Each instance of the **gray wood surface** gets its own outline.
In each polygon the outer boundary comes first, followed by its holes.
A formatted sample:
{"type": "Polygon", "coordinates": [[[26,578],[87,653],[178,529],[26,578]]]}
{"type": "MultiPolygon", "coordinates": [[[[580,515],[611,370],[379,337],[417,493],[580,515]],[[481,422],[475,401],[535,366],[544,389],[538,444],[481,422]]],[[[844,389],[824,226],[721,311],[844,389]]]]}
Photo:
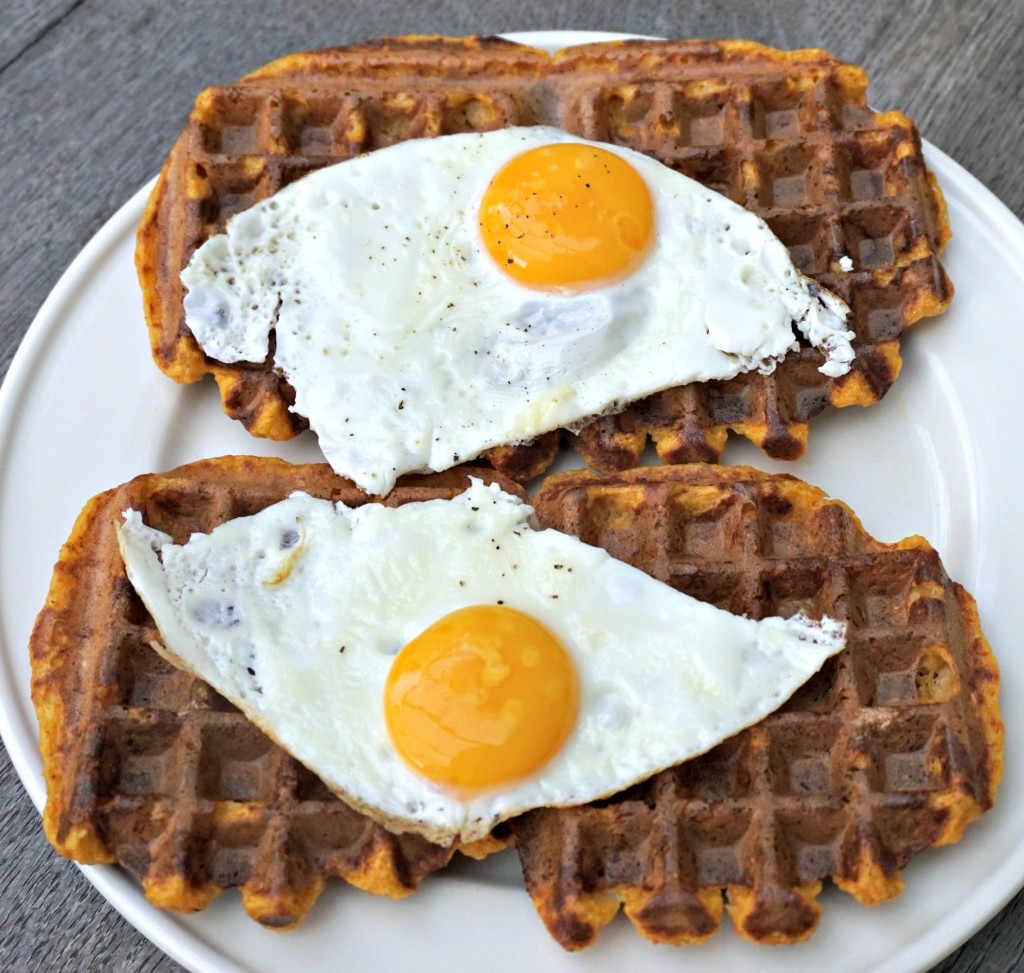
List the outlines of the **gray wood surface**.
{"type": "MultiPolygon", "coordinates": [[[[867,67],[872,78],[871,101],[879,109],[900,108],[916,120],[924,136],[954,157],[999,196],[1019,218],[1024,216],[1024,1],[1017,1],[867,3],[856,0],[734,0],[651,2],[636,0],[482,0],[472,4],[438,0],[208,2],[196,0],[0,0],[0,377],[44,298],[77,252],[129,196],[157,171],[197,92],[206,84],[231,80],[282,53],[391,34],[440,32],[454,35],[551,28],[614,30],[670,36],[747,37],[782,47],[819,46],[867,67]]],[[[0,971],[176,971],[181,969],[117,915],[73,866],[54,855],[42,836],[38,816],[0,747],[0,793],[5,811],[0,820],[0,971]]],[[[1001,973],[1024,968],[1024,896],[1020,896],[934,971],[1001,973]]],[[[60,448],[58,440],[39,447],[60,448]]]]}

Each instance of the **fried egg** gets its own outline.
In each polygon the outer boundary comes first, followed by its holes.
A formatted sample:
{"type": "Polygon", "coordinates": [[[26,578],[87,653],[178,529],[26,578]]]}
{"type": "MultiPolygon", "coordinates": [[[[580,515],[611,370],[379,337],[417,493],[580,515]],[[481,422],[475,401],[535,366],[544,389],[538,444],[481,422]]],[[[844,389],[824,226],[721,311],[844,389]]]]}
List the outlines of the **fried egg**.
{"type": "Polygon", "coordinates": [[[485,837],[498,822],[534,807],[575,805],[607,796],[706,750],[773,711],[845,644],[844,623],[803,617],[750,620],[702,603],[569,535],[531,527],[532,508],[515,497],[476,480],[456,499],[351,508],[297,493],[251,517],[237,518],[177,546],[130,509],[116,530],[129,577],[160,629],[156,650],[209,683],[348,803],[396,831],[414,831],[443,844],[485,837]]]}
{"type": "Polygon", "coordinates": [[[226,232],[206,240],[183,271],[185,321],[206,355],[223,363],[264,362],[269,354],[295,393],[293,411],[307,418],[331,467],[371,493],[385,494],[403,472],[447,469],[494,446],[522,442],[559,427],[574,428],[656,391],[698,381],[726,379],[755,368],[767,373],[797,345],[797,331],[826,355],[821,370],[832,377],[846,372],[853,357],[846,304],[796,271],[784,246],[759,217],[635,150],[586,141],[545,126],[406,141],[312,173],[230,220],[226,232]]]}

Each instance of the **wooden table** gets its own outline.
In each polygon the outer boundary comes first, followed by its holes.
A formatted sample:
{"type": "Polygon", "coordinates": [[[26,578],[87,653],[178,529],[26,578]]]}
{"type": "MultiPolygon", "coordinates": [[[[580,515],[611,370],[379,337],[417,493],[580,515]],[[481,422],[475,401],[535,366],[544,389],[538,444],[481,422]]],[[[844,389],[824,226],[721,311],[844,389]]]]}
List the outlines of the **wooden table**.
{"type": "MultiPolygon", "coordinates": [[[[439,0],[378,0],[368,3],[175,0],[3,0],[0,17],[0,377],[43,300],[74,256],[125,200],[158,170],[198,90],[207,83],[228,81],[283,53],[391,34],[435,32],[457,35],[555,27],[622,31],[669,36],[747,37],[781,47],[819,46],[867,68],[873,80],[870,100],[877,109],[900,108],[915,119],[924,137],[951,155],[997,194],[1019,218],[1024,216],[1024,3],[1017,1],[867,3],[856,0],[735,0],[635,3],[612,0],[481,0],[464,6],[439,0]]],[[[53,855],[41,832],[38,816],[0,747],[0,792],[6,810],[0,822],[0,970],[173,972],[181,969],[112,910],[75,867],[53,855]]],[[[1020,896],[936,970],[1000,973],[1024,968],[1024,896],[1020,896]]]]}

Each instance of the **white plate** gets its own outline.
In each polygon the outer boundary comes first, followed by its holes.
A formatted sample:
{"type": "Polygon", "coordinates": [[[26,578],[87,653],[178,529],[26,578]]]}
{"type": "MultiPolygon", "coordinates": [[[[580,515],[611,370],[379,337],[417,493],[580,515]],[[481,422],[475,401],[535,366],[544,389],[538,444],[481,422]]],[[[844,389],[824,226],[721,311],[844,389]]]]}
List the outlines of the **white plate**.
{"type": "MultiPolygon", "coordinates": [[[[227,893],[201,914],[183,918],[149,907],[134,880],[115,866],[82,869],[107,899],[149,938],[182,964],[202,973],[299,969],[306,971],[486,968],[493,971],[616,971],[636,968],[718,973],[740,969],[794,973],[900,973],[928,969],[980,927],[1024,884],[1024,658],[1015,648],[1024,624],[1024,528],[1015,491],[1024,470],[1014,440],[1020,345],[1016,324],[1024,299],[1024,226],[973,177],[930,146],[926,155],[946,194],[955,235],[944,261],[959,291],[948,314],[916,326],[904,341],[905,371],[881,405],[830,412],[813,422],[808,457],[792,465],[772,463],[747,444],[731,444],[725,460],[791,471],[852,504],[871,533],[885,541],[920,532],[937,546],[951,575],[977,595],[983,624],[1002,666],[1007,772],[995,810],[970,827],[960,845],[919,855],[906,870],[907,891],[894,901],[870,911],[836,890],[825,890],[822,926],[808,944],[769,950],[740,941],[726,921],[718,935],[700,949],[656,947],[637,936],[620,915],[582,955],[563,952],[548,936],[524,891],[513,851],[483,863],[458,861],[405,900],[393,903],[332,882],[302,928],[287,934],[267,932],[246,917],[235,893],[227,893]]],[[[152,366],[131,256],[148,186],[128,201],[77,257],[45,303],[15,357],[0,398],[0,733],[35,805],[45,801],[36,722],[30,699],[27,642],[34,615],[44,602],[54,561],[78,511],[91,495],[142,473],[224,453],[264,453],[305,461],[321,456],[311,435],[283,445],[255,440],[221,414],[213,382],[179,388],[152,366]]],[[[562,32],[515,36],[551,48],[604,36],[562,32]]]]}

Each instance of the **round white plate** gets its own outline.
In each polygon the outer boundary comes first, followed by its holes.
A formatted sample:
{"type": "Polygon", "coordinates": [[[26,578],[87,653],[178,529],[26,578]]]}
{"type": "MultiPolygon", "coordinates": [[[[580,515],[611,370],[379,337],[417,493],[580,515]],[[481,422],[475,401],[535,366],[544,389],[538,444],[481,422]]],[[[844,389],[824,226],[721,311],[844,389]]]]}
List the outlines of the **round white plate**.
{"type": "MultiPolygon", "coordinates": [[[[904,340],[904,372],[883,402],[873,408],[834,410],[813,421],[807,458],[793,464],[772,463],[747,444],[732,443],[725,461],[791,471],[851,504],[872,534],[888,542],[918,532],[936,544],[950,573],[977,596],[984,626],[1002,667],[1007,771],[996,808],[968,830],[961,844],[920,855],[905,871],[907,889],[900,898],[870,911],[829,887],[820,929],[806,944],[770,950],[741,941],[725,921],[719,934],[701,948],[657,947],[640,938],[620,915],[582,955],[565,953],[550,939],[524,891],[514,851],[481,863],[459,860],[401,902],[380,899],[332,882],[299,931],[270,933],[247,918],[233,892],[191,918],[164,913],[148,905],[134,880],[115,866],[82,869],[108,900],[150,939],[188,968],[201,973],[419,969],[424,973],[453,969],[560,971],[678,970],[682,963],[693,973],[727,973],[738,969],[792,973],[894,973],[927,969],[979,928],[1024,882],[1024,659],[1014,645],[1024,627],[1024,526],[1014,494],[1024,469],[1013,439],[1020,346],[1016,321],[1024,302],[1024,226],[985,188],[947,156],[929,146],[926,155],[947,196],[954,233],[944,261],[959,291],[948,314],[918,324],[904,340]]],[[[0,394],[0,730],[32,801],[41,807],[45,797],[26,646],[34,616],[44,603],[54,560],[87,498],[142,473],[225,453],[275,454],[301,461],[321,458],[310,434],[285,445],[256,440],[222,415],[213,382],[182,388],[161,376],[151,361],[133,262],[134,235],[148,186],[127,202],[73,262],[41,309],[16,355],[0,394]]],[[[563,32],[515,35],[515,39],[553,48],[607,36],[563,32]]]]}

